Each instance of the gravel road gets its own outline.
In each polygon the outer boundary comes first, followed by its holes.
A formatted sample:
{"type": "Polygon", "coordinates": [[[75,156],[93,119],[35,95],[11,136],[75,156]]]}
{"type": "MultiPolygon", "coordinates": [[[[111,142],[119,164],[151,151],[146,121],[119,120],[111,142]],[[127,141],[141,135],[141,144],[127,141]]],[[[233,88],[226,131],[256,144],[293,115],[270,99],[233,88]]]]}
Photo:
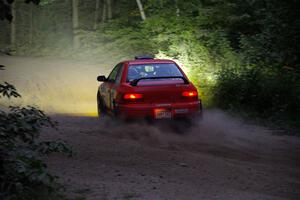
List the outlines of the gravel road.
{"type": "Polygon", "coordinates": [[[210,110],[205,112],[205,120],[192,126],[168,123],[149,124],[141,122],[126,123],[109,119],[101,119],[86,117],[56,117],[61,125],[58,133],[50,130],[45,130],[45,138],[55,139],[60,138],[65,140],[72,145],[77,154],[73,158],[68,158],[60,155],[50,157],[47,161],[52,172],[61,177],[61,181],[68,186],[67,194],[73,199],[102,200],[120,199],[175,200],[194,200],[210,199],[230,200],[234,199],[245,200],[267,200],[300,199],[300,143],[299,138],[288,136],[277,136],[274,131],[253,125],[249,125],[218,110],[210,110]]]}

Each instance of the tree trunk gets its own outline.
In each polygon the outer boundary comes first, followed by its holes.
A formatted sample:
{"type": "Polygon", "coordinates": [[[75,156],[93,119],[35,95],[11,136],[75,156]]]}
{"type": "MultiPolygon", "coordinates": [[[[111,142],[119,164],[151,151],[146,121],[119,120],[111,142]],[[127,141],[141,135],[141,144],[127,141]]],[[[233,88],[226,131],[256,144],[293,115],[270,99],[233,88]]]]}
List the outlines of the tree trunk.
{"type": "Polygon", "coordinates": [[[180,15],[180,10],[178,6],[178,0],[175,0],[176,14],[177,17],[181,16],[180,15]]]}
{"type": "Polygon", "coordinates": [[[94,20],[94,24],[93,28],[96,30],[98,28],[99,14],[100,0],[96,0],[95,11],[94,20]]]}
{"type": "Polygon", "coordinates": [[[106,0],[103,0],[103,4],[102,15],[102,23],[106,21],[107,14],[106,11],[107,9],[106,0]]]}
{"type": "Polygon", "coordinates": [[[108,20],[111,20],[112,18],[112,9],[111,0],[107,0],[107,12],[108,20]]]}
{"type": "Polygon", "coordinates": [[[78,1],[80,0],[72,0],[72,17],[73,33],[73,47],[74,49],[78,49],[80,45],[79,37],[78,32],[79,25],[78,8],[78,1]]]}
{"type": "Polygon", "coordinates": [[[11,13],[13,17],[11,23],[11,27],[10,42],[11,49],[14,49],[16,44],[16,6],[15,4],[17,3],[13,2],[11,5],[11,13]]]}
{"type": "Polygon", "coordinates": [[[143,6],[140,0],[136,0],[140,13],[142,20],[146,20],[146,16],[144,11],[143,6]]]}
{"type": "Polygon", "coordinates": [[[30,18],[29,21],[30,22],[29,29],[29,42],[30,46],[32,46],[33,38],[33,5],[34,7],[33,3],[30,3],[29,7],[30,5],[29,18],[30,18]]]}

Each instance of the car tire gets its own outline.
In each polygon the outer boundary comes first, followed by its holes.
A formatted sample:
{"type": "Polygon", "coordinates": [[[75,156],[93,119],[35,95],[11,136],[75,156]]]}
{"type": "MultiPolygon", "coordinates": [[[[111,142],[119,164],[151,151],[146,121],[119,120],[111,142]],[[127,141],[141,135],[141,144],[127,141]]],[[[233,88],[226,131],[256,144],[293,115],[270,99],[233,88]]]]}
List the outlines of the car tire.
{"type": "Polygon", "coordinates": [[[106,110],[104,103],[99,93],[97,96],[97,105],[98,117],[100,118],[104,118],[102,117],[106,116],[107,113],[106,110]]]}
{"type": "Polygon", "coordinates": [[[114,99],[113,101],[113,116],[117,118],[120,117],[120,112],[117,106],[115,105],[117,105],[114,99]]]}

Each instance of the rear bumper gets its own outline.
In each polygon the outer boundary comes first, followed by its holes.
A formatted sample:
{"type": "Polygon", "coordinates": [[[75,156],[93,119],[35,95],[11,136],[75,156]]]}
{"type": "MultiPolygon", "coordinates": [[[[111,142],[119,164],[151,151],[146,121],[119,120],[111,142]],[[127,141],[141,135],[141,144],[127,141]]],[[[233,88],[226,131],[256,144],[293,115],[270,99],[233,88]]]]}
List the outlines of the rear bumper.
{"type": "Polygon", "coordinates": [[[194,102],[174,103],[169,103],[153,104],[147,103],[143,104],[139,103],[135,104],[132,103],[128,104],[122,104],[118,105],[118,113],[121,117],[130,118],[150,118],[155,119],[156,117],[155,111],[158,110],[162,109],[171,112],[171,118],[175,118],[188,117],[198,116],[202,114],[202,106],[201,101],[192,101],[194,102]]]}

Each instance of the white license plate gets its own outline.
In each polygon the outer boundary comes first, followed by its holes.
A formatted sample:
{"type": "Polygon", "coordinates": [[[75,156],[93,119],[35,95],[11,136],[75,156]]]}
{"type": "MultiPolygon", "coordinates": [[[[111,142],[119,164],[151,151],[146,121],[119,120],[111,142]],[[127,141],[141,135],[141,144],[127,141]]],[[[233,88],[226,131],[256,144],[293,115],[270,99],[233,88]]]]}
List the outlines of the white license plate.
{"type": "Polygon", "coordinates": [[[155,112],[155,118],[158,119],[168,119],[172,118],[172,114],[171,111],[162,109],[156,109],[155,112]]]}
{"type": "Polygon", "coordinates": [[[183,114],[188,113],[189,110],[187,109],[175,109],[175,113],[178,114],[183,114]]]}

